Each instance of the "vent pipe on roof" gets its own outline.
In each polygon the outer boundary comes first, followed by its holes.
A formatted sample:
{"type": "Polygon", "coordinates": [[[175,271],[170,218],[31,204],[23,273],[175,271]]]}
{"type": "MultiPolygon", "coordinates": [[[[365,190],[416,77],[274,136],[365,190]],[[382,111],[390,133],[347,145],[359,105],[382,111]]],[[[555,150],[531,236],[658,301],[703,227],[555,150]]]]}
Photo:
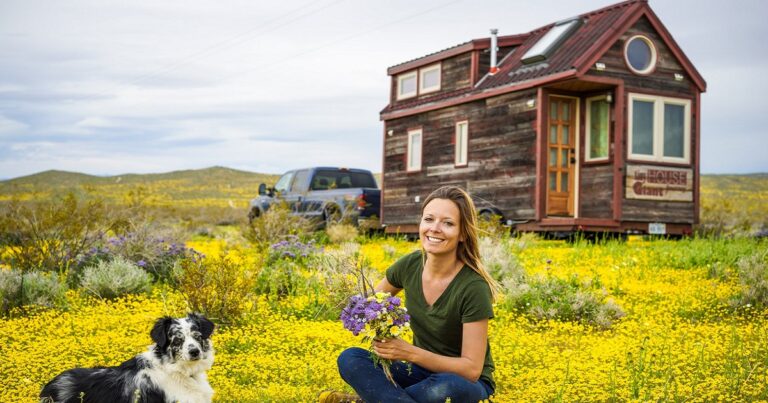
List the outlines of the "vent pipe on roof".
{"type": "Polygon", "coordinates": [[[492,75],[496,74],[498,72],[497,61],[497,44],[498,42],[497,37],[498,29],[490,29],[491,37],[490,52],[490,67],[489,74],[492,75]]]}

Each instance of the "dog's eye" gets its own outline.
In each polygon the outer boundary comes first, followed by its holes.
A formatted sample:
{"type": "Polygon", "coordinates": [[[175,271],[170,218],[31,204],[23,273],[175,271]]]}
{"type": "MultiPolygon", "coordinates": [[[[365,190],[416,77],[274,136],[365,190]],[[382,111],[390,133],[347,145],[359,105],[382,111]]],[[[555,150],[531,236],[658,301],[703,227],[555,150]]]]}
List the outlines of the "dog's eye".
{"type": "Polygon", "coordinates": [[[179,338],[175,338],[174,340],[173,338],[172,344],[175,346],[181,345],[183,342],[183,340],[179,338]]]}

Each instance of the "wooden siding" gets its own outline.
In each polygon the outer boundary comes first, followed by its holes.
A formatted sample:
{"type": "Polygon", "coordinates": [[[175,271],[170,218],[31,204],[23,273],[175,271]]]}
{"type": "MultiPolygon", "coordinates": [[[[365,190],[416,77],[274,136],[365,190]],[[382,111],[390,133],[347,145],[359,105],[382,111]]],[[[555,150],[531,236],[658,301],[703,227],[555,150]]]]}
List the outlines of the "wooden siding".
{"type": "Polygon", "coordinates": [[[600,165],[582,166],[579,175],[579,212],[578,216],[581,218],[594,218],[613,219],[613,166],[608,164],[600,165]]]}
{"type": "Polygon", "coordinates": [[[392,129],[393,135],[385,137],[383,188],[383,222],[388,225],[417,223],[421,204],[414,200],[418,195],[422,201],[428,194],[439,186],[453,184],[466,188],[476,199],[480,208],[486,206],[485,200],[493,200],[505,217],[518,220],[533,219],[534,214],[536,110],[526,106],[526,101],[536,98],[536,89],[523,91],[397,119],[386,122],[385,133],[392,129]],[[423,143],[422,171],[413,173],[405,173],[405,163],[407,148],[407,130],[421,126],[423,133],[423,143]],[[463,120],[469,120],[469,143],[468,166],[458,168],[454,166],[454,139],[455,123],[463,120]]]}
{"type": "MultiPolygon", "coordinates": [[[[480,52],[479,63],[479,68],[478,77],[482,77],[488,73],[490,69],[490,50],[487,49],[480,52]]],[[[510,52],[516,48],[516,46],[508,46],[506,47],[499,47],[497,53],[497,66],[510,52]]]]}
{"type": "Polygon", "coordinates": [[[624,81],[627,92],[636,92],[656,94],[661,93],[673,96],[692,98],[696,91],[695,87],[689,77],[684,77],[683,81],[675,81],[673,74],[677,73],[685,75],[685,70],[677,60],[658,34],[653,28],[647,18],[643,17],[621,36],[598,61],[606,65],[605,71],[599,71],[592,67],[589,74],[618,78],[624,81]],[[639,33],[647,37],[654,43],[657,54],[657,61],[655,69],[647,75],[640,75],[633,72],[627,66],[624,56],[624,48],[627,40],[639,33]]]}
{"type": "MultiPolygon", "coordinates": [[[[462,54],[448,58],[437,63],[441,63],[441,86],[439,91],[430,92],[423,95],[419,95],[398,101],[397,98],[397,79],[400,75],[410,73],[406,72],[391,76],[390,97],[390,105],[396,105],[402,102],[412,102],[417,99],[428,98],[444,93],[453,91],[471,86],[471,72],[472,64],[470,51],[462,54]]],[[[418,69],[414,69],[417,73],[418,80],[418,69]]]]}
{"type": "Polygon", "coordinates": [[[471,52],[465,53],[442,61],[441,74],[441,92],[447,92],[471,86],[470,78],[471,66],[471,52]]]}
{"type": "Polygon", "coordinates": [[[687,202],[670,202],[624,199],[623,202],[623,208],[622,221],[629,221],[676,223],[694,224],[694,214],[693,203],[687,202]]]}
{"type": "MultiPolygon", "coordinates": [[[[624,93],[639,93],[691,99],[691,150],[696,150],[700,139],[698,121],[696,114],[699,109],[696,105],[698,90],[689,77],[685,76],[685,70],[675,57],[647,18],[643,17],[624,33],[599,60],[606,65],[605,71],[590,70],[590,74],[620,79],[625,83],[624,93]],[[640,75],[631,71],[625,62],[624,55],[625,42],[630,38],[639,34],[645,35],[653,42],[657,53],[656,68],[649,75],[640,75]],[[674,73],[684,74],[684,81],[675,81],[674,73]]],[[[694,202],[670,202],[626,199],[622,188],[622,205],[620,215],[622,221],[683,223],[691,224],[695,221],[698,197],[694,196],[694,202]]],[[[628,144],[626,136],[628,125],[628,106],[625,102],[624,110],[617,113],[623,113],[624,119],[623,127],[619,128],[625,135],[620,149],[626,162],[628,144]]],[[[683,166],[693,167],[695,178],[699,175],[699,162],[695,153],[691,153],[691,163],[683,166]]],[[[592,212],[600,208],[596,205],[584,210],[583,216],[588,218],[587,211],[592,212]]],[[[681,166],[678,164],[660,163],[661,166],[681,166]]],[[[582,170],[581,181],[587,179],[588,175],[582,170]]],[[[581,203],[587,202],[585,194],[580,197],[581,203]]],[[[698,194],[698,188],[693,191],[698,194]]],[[[622,176],[619,180],[624,181],[622,176]]]]}

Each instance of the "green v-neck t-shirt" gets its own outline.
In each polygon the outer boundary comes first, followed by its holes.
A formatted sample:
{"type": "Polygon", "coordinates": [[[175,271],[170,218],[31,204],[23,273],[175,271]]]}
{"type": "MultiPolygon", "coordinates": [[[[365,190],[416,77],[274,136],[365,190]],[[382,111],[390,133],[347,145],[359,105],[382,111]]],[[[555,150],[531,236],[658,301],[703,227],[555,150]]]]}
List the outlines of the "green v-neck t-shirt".
{"type": "MultiPolygon", "coordinates": [[[[452,357],[461,357],[463,324],[493,318],[492,295],[488,283],[476,272],[465,264],[445,290],[431,306],[426,303],[422,287],[423,260],[421,251],[416,251],[401,258],[386,270],[386,277],[391,286],[405,290],[405,304],[411,318],[410,322],[413,333],[413,345],[437,354],[452,357]]],[[[493,377],[494,366],[488,341],[483,368],[480,378],[495,390],[495,383],[493,377]]]]}

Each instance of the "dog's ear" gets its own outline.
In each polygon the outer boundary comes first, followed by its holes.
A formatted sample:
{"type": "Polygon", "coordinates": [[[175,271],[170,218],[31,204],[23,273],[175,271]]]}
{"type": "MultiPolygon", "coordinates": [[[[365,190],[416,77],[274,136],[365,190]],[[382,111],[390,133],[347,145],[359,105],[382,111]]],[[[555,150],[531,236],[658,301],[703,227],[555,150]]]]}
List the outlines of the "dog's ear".
{"type": "Polygon", "coordinates": [[[161,348],[165,346],[168,341],[167,335],[168,333],[168,329],[173,322],[173,318],[167,316],[158,319],[150,333],[152,340],[161,348]]]}
{"type": "Polygon", "coordinates": [[[194,321],[197,325],[202,337],[206,339],[210,337],[213,332],[214,328],[214,323],[203,316],[196,313],[188,313],[188,318],[194,321]]]}

